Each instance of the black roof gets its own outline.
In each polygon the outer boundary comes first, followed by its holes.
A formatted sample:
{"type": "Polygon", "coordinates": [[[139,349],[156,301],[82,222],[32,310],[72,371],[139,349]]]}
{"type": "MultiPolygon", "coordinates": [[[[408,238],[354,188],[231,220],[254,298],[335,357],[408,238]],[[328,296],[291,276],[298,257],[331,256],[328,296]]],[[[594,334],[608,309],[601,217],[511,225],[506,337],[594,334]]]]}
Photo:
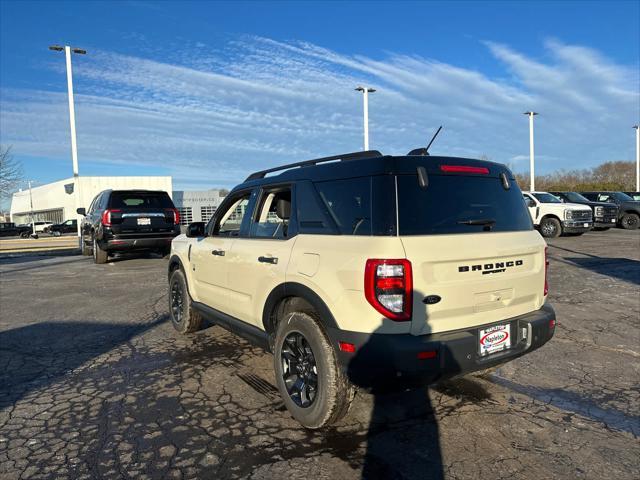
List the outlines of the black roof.
{"type": "Polygon", "coordinates": [[[467,158],[420,155],[409,155],[401,156],[383,155],[377,151],[351,153],[290,164],[253,173],[241,184],[233,190],[243,188],[302,180],[321,181],[377,175],[415,174],[418,166],[424,167],[428,174],[446,174],[440,169],[440,165],[451,165],[469,167],[484,167],[488,169],[490,177],[497,177],[502,173],[506,173],[509,178],[513,178],[513,174],[505,165],[488,161],[467,158]],[[267,176],[268,173],[284,170],[277,175],[267,176]]]}

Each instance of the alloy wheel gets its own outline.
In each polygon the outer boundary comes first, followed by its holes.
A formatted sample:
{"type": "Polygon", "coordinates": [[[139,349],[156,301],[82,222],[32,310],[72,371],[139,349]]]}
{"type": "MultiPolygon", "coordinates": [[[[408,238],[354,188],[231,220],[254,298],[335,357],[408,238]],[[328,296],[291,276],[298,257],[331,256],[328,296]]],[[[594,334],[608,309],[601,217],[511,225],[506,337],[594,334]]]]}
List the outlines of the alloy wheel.
{"type": "Polygon", "coordinates": [[[183,318],[184,292],[182,286],[179,282],[174,282],[171,287],[171,309],[173,318],[176,323],[181,323],[183,318]]]}
{"type": "Polygon", "coordinates": [[[291,332],[284,340],[281,351],[282,372],[282,376],[285,386],[290,397],[299,407],[306,408],[312,405],[317,395],[318,383],[318,373],[315,358],[312,350],[306,338],[300,332],[291,332]]]}

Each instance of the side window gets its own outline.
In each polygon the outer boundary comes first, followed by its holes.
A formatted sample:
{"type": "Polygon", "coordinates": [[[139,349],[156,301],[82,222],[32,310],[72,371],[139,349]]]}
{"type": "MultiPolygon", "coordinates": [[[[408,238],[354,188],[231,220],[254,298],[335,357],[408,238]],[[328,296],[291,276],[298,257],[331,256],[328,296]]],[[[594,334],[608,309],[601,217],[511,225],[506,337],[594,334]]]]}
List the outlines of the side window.
{"type": "Polygon", "coordinates": [[[291,216],[291,204],[292,202],[291,189],[288,187],[283,189],[265,190],[262,195],[258,208],[256,210],[256,216],[254,221],[251,225],[251,237],[266,238],[286,239],[288,236],[289,221],[291,216]]]}
{"type": "Polygon", "coordinates": [[[229,206],[218,218],[214,227],[213,234],[215,236],[223,236],[234,237],[239,236],[243,220],[246,216],[250,198],[250,193],[247,193],[240,196],[234,201],[229,206]]]}
{"type": "Polygon", "coordinates": [[[94,213],[100,200],[102,194],[98,194],[93,200],[90,206],[88,211],[90,214],[94,213]]]}
{"type": "Polygon", "coordinates": [[[333,181],[316,182],[315,186],[321,199],[338,228],[340,233],[344,235],[372,235],[371,186],[371,177],[356,178],[333,181]]]}
{"type": "Polygon", "coordinates": [[[532,208],[536,206],[536,204],[534,200],[530,197],[527,195],[523,195],[524,200],[527,207],[532,208]]]}

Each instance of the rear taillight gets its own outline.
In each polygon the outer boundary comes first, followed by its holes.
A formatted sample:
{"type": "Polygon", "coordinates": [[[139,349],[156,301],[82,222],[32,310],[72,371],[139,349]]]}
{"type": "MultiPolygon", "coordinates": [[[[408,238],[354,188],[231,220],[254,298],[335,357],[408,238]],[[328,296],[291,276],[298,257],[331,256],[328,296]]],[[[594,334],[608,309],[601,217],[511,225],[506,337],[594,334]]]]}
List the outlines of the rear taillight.
{"type": "Polygon", "coordinates": [[[117,213],[122,211],[118,209],[107,209],[102,212],[101,222],[103,226],[111,226],[112,224],[112,213],[117,213]]]}
{"type": "Polygon", "coordinates": [[[175,225],[179,225],[180,223],[180,214],[178,210],[179,209],[173,208],[172,209],[168,209],[168,213],[169,212],[172,214],[174,223],[175,225]]]}
{"type": "Polygon", "coordinates": [[[412,313],[412,274],[411,263],[405,259],[368,259],[365,268],[365,296],[368,302],[379,312],[389,319],[397,321],[406,321],[411,319],[412,313]]]}
{"type": "Polygon", "coordinates": [[[545,258],[545,268],[544,289],[544,296],[547,296],[549,290],[548,281],[548,269],[549,263],[547,249],[548,251],[548,247],[545,247],[544,260],[545,258]]]}

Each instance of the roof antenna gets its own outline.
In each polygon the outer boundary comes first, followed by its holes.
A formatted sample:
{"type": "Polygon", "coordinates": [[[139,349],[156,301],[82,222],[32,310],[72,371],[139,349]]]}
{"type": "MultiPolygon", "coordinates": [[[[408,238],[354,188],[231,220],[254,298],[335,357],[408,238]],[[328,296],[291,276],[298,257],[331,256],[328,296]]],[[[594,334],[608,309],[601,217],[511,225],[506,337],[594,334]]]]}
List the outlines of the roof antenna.
{"type": "Polygon", "coordinates": [[[442,128],[442,124],[437,130],[429,143],[426,148],[421,148],[415,149],[409,152],[408,154],[409,156],[414,155],[425,156],[429,156],[429,152],[428,151],[430,147],[440,132],[442,128]]]}

